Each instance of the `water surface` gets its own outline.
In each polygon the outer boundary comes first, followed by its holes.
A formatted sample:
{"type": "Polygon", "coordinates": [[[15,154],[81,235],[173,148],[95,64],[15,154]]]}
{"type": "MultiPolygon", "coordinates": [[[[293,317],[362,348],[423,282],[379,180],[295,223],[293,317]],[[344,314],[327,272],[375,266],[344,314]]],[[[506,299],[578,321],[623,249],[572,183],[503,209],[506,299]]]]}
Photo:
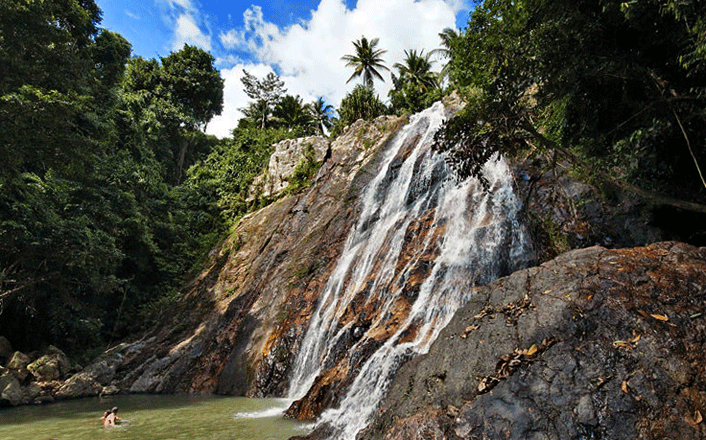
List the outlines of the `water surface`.
{"type": "Polygon", "coordinates": [[[0,410],[0,439],[5,440],[165,440],[170,439],[209,440],[279,440],[307,433],[307,427],[300,422],[284,419],[282,413],[290,401],[275,399],[253,399],[233,397],[205,397],[162,395],[129,395],[82,399],[39,406],[25,406],[0,410]],[[118,415],[124,419],[121,424],[113,428],[103,428],[100,418],[105,410],[115,406],[119,407],[118,415]]]}

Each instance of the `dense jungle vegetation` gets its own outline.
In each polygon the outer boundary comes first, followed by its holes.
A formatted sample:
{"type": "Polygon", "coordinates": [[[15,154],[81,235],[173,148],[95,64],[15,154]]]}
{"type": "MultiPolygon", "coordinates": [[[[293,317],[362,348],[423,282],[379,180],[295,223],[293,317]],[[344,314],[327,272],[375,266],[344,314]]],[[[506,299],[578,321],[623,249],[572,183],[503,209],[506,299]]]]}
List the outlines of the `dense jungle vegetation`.
{"type": "Polygon", "coordinates": [[[490,0],[478,2],[465,30],[441,30],[441,48],[407,49],[403,62],[392,65],[392,88],[385,103],[375,92],[374,81],[382,79],[385,52],[377,38],[354,40],[352,53],[341,57],[354,71],[348,81],[362,80],[335,109],[321,99],[305,104],[299,96],[288,95],[285,85],[275,73],[260,79],[246,72],[242,84],[251,101],[230,138],[220,139],[204,134],[208,122],[223,109],[223,81],[209,53],[192,45],[155,60],[131,56],[131,44],[120,35],[100,28],[101,12],[92,0],[4,0],[0,5],[0,330],[18,350],[30,351],[53,343],[79,359],[144,329],[164,306],[178,297],[181,284],[202,264],[213,245],[226,235],[238,217],[268,202],[248,194],[251,181],[266,165],[275,142],[313,133],[336,135],[356,119],[420,111],[455,88],[468,102],[466,109],[443,125],[435,148],[449,151],[452,164],[461,176],[477,175],[483,163],[495,153],[554,153],[580,166],[590,178],[604,178],[630,189],[691,210],[705,212],[706,187],[700,166],[706,157],[706,3],[700,0],[651,0],[624,2],[609,0],[490,0]]]}
{"type": "Polygon", "coordinates": [[[437,137],[437,148],[451,151],[453,164],[461,175],[477,175],[483,163],[496,152],[512,154],[533,149],[548,151],[581,166],[590,177],[608,179],[627,189],[665,203],[671,195],[675,205],[705,213],[706,189],[702,166],[706,156],[706,2],[698,0],[645,0],[624,2],[611,0],[488,0],[476,7],[463,34],[447,33],[451,61],[448,70],[452,83],[463,90],[469,104],[462,113],[447,123],[437,137]]]}

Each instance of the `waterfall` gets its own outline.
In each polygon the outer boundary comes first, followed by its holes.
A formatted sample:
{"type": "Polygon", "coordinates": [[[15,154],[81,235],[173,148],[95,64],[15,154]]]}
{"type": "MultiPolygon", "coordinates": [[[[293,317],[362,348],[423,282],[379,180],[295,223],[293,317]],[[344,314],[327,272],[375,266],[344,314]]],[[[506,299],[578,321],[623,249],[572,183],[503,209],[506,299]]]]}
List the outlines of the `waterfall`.
{"type": "Polygon", "coordinates": [[[525,234],[518,220],[519,203],[513,191],[511,172],[502,158],[490,161],[483,170],[491,186],[486,192],[475,178],[457,182],[449,171],[442,155],[431,150],[434,135],[446,116],[443,104],[438,104],[411,117],[409,123],[400,131],[384,154],[379,172],[363,191],[359,216],[348,237],[340,258],[324,289],[305,335],[292,372],[289,396],[294,399],[303,397],[323,369],[332,367],[340,356],[341,341],[354,338],[347,352],[349,363],[357,362],[359,370],[340,406],[324,412],[317,423],[329,423],[336,432],[336,438],[354,439],[357,432],[366,426],[388,388],[392,372],[404,361],[414,355],[425,353],[456,310],[468,301],[472,286],[486,283],[526,263],[527,257],[525,234]],[[357,307],[366,309],[364,327],[350,316],[357,307]]]}

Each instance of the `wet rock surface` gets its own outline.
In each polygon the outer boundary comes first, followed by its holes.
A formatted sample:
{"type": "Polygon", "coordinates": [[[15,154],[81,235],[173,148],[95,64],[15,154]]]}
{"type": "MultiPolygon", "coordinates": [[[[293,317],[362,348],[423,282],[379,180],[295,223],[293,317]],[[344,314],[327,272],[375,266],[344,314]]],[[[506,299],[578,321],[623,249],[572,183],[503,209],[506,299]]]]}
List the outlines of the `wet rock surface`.
{"type": "MultiPolygon", "coordinates": [[[[373,122],[358,121],[345,134],[329,144],[317,138],[312,140],[317,160],[322,152],[327,153],[311,187],[302,194],[283,197],[270,205],[243,218],[234,234],[212,253],[212,264],[188,286],[186,295],[164,315],[163,321],[140,342],[131,345],[112,382],[123,392],[158,393],[182,392],[258,396],[282,396],[287,390],[290,369],[314,305],[339,255],[356,214],[358,194],[373,175],[379,155],[405,119],[397,117],[382,117],[373,122]]],[[[296,145],[306,148],[305,140],[296,145]]],[[[286,151],[297,149],[290,145],[286,151]]]]}
{"type": "Polygon", "coordinates": [[[426,355],[413,359],[399,370],[377,417],[359,439],[621,439],[706,438],[706,427],[702,420],[706,404],[706,249],[667,241],[641,248],[614,250],[596,247],[569,252],[540,266],[524,270],[477,289],[472,300],[456,314],[426,355]]]}
{"type": "Polygon", "coordinates": [[[123,363],[123,356],[118,353],[109,353],[97,359],[91,364],[65,381],[55,393],[55,397],[59,399],[63,399],[111,394],[112,392],[105,388],[110,385],[115,375],[117,368],[123,363]]]}

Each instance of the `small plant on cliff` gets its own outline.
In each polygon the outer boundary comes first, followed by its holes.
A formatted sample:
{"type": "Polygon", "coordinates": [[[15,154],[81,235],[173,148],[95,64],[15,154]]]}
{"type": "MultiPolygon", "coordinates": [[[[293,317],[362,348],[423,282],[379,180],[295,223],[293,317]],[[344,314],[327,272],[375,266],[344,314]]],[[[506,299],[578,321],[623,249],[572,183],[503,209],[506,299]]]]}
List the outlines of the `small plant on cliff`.
{"type": "Polygon", "coordinates": [[[288,194],[296,194],[302,191],[309,186],[311,180],[321,164],[316,160],[315,153],[313,146],[310,145],[306,148],[304,157],[300,163],[296,167],[292,174],[288,179],[289,185],[286,190],[288,194]]]}

